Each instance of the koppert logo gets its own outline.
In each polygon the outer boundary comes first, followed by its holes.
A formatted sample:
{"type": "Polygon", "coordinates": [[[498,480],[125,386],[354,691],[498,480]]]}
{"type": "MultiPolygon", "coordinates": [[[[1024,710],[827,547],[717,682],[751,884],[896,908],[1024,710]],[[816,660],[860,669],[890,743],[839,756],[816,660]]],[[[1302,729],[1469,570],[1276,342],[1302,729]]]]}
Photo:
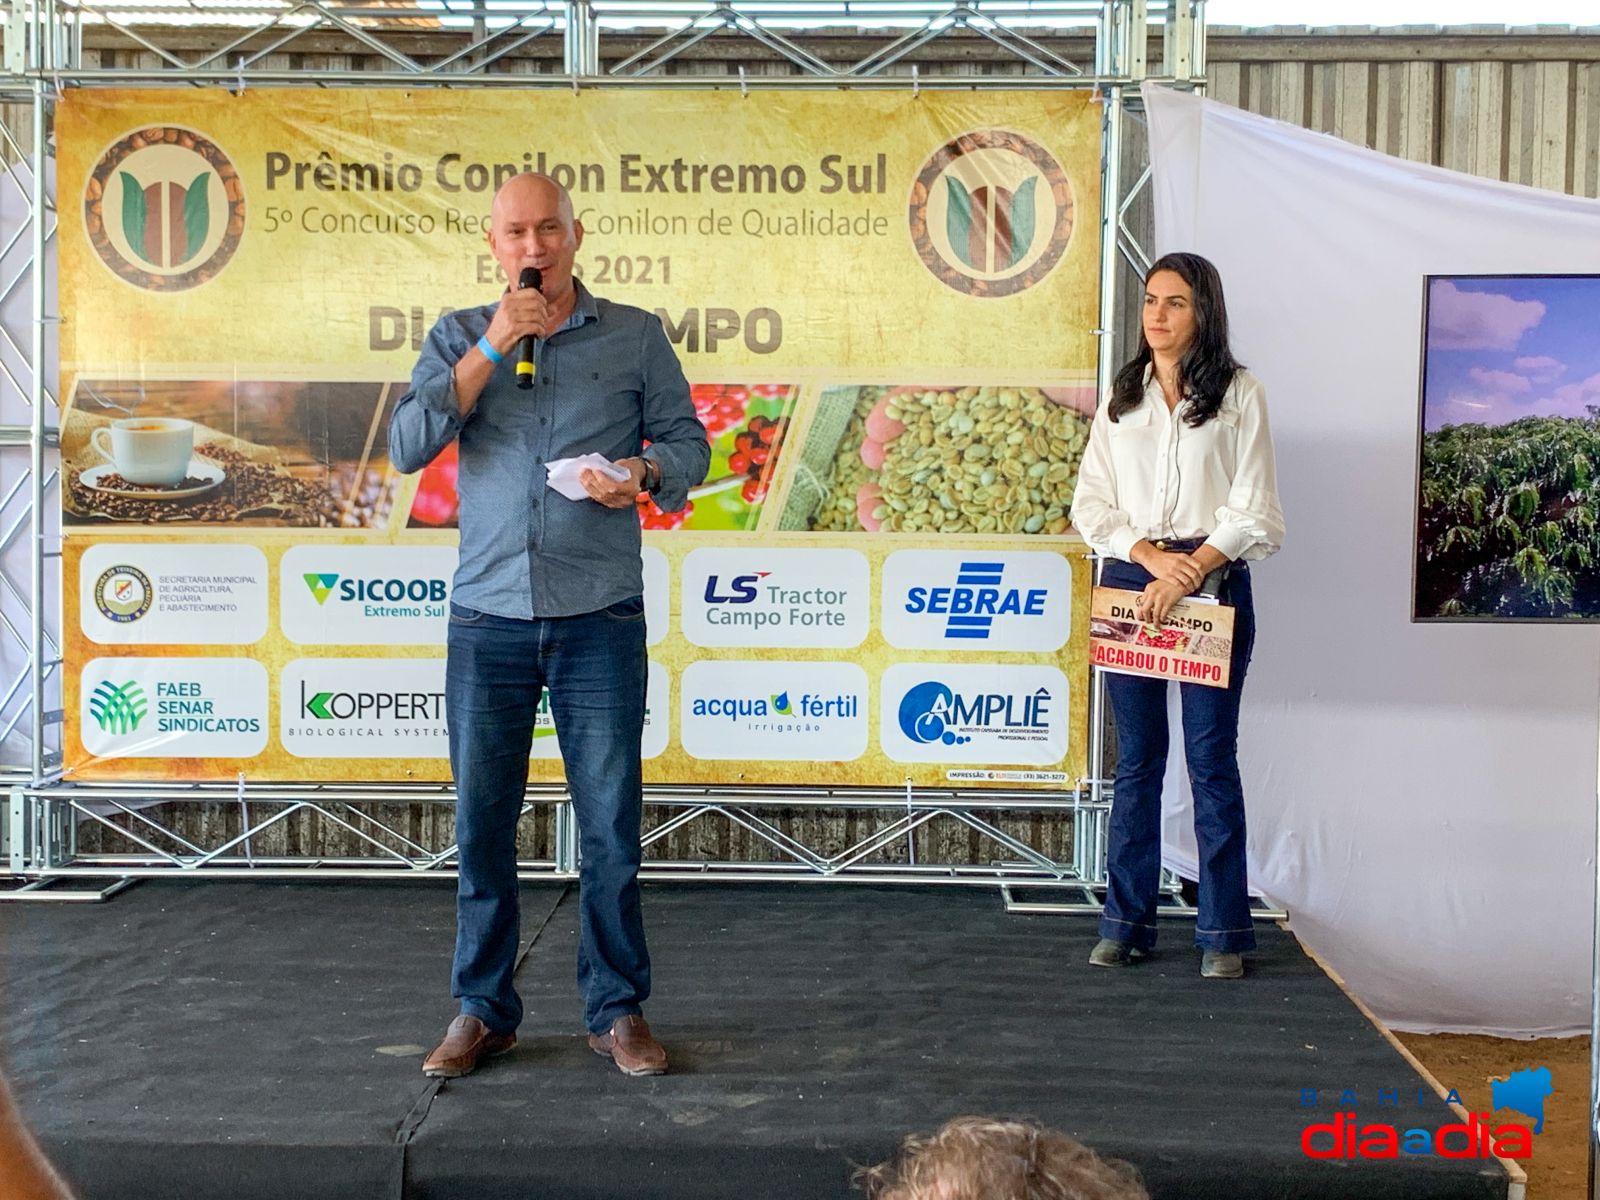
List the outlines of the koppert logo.
{"type": "Polygon", "coordinates": [[[301,715],[325,721],[443,721],[445,694],[441,691],[413,689],[331,690],[312,691],[302,679],[299,687],[301,715]]]}
{"type": "Polygon", "coordinates": [[[135,731],[147,713],[148,705],[144,691],[135,680],[119,685],[103,680],[93,691],[90,701],[90,713],[103,731],[120,736],[135,731]]]}
{"type": "MultiPolygon", "coordinates": [[[[335,719],[334,714],[329,711],[328,704],[333,698],[334,692],[321,692],[307,700],[303,699],[303,707],[305,712],[314,717],[323,720],[330,720],[335,719]]],[[[306,690],[302,684],[302,693],[306,690]]]]}

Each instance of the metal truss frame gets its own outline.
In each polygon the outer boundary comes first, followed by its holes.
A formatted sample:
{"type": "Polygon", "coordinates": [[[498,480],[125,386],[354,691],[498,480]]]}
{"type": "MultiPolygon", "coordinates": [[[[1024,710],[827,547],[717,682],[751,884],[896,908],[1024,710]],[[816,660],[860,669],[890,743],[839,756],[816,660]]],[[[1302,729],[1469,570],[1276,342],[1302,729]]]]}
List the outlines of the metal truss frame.
{"type": "MultiPolygon", "coordinates": [[[[372,808],[419,802],[449,802],[450,788],[437,785],[241,785],[231,795],[214,787],[167,783],[36,788],[18,784],[10,790],[10,871],[41,886],[72,880],[117,880],[176,875],[264,878],[427,878],[454,871],[456,845],[430,846],[384,820],[372,808]],[[367,848],[368,855],[344,858],[259,855],[252,844],[281,822],[311,812],[367,848]],[[227,798],[239,806],[238,828],[206,845],[152,818],[143,804],[204,800],[215,804],[227,798]],[[113,831],[132,853],[84,853],[78,846],[80,830],[94,823],[113,831]]],[[[884,883],[996,884],[1003,881],[1093,887],[1100,881],[1073,864],[1097,862],[1097,846],[1075,843],[1072,863],[1056,861],[1000,827],[995,814],[1060,813],[1064,803],[1048,794],[1018,792],[915,795],[872,789],[652,789],[648,801],[669,813],[641,839],[646,850],[696,821],[713,816],[743,830],[772,853],[772,860],[751,862],[648,860],[643,873],[652,879],[745,881],[774,878],[884,883]],[[847,809],[872,816],[872,828],[850,845],[828,852],[811,847],[770,819],[774,806],[789,811],[847,809]],[[987,864],[918,861],[915,833],[939,819],[954,822],[985,840],[994,856],[987,864]],[[885,863],[875,857],[904,842],[908,861],[885,863]]],[[[570,806],[559,788],[531,788],[522,815],[554,810],[553,856],[518,864],[524,876],[576,877],[578,858],[570,806]]],[[[1081,819],[1086,794],[1079,789],[1066,807],[1081,819]]],[[[1072,826],[1077,843],[1087,838],[1090,826],[1079,818],[1072,826]]],[[[15,898],[58,897],[41,889],[8,893],[15,898]]]]}
{"type": "Polygon", "coordinates": [[[0,561],[0,605],[8,603],[27,618],[24,628],[0,606],[0,637],[24,655],[24,670],[0,689],[0,745],[20,735],[29,745],[29,761],[0,761],[0,778],[43,779],[61,766],[61,710],[49,707],[62,663],[60,644],[45,625],[45,598],[60,593],[58,576],[54,588],[47,587],[47,569],[59,570],[60,549],[46,545],[46,502],[58,484],[55,455],[58,415],[56,401],[35,366],[45,360],[45,330],[53,318],[46,313],[45,272],[38,268],[55,233],[55,212],[47,197],[44,171],[35,168],[45,160],[47,113],[37,82],[23,88],[0,80],[0,103],[21,104],[31,127],[25,132],[0,123],[0,156],[4,161],[5,200],[19,199],[26,216],[0,249],[2,264],[26,243],[27,254],[19,269],[0,281],[0,306],[27,290],[31,318],[23,330],[0,321],[0,387],[27,407],[28,424],[0,424],[0,463],[24,465],[0,475],[11,480],[0,495],[0,557],[12,550],[26,531],[27,577],[21,582],[0,561]]]}
{"type": "MultiPolygon", "coordinates": [[[[1147,78],[1201,89],[1205,70],[1204,0],[677,0],[151,0],[145,18],[163,10],[182,20],[146,23],[99,0],[0,0],[7,13],[0,101],[22,106],[31,118],[26,136],[0,125],[11,186],[19,186],[16,160],[46,161],[54,103],[65,87],[187,85],[204,87],[317,86],[825,88],[1093,89],[1104,102],[1099,381],[1103,393],[1119,358],[1115,326],[1120,274],[1150,261],[1128,216],[1150,179],[1147,166],[1130,185],[1124,180],[1124,128],[1147,78]],[[920,75],[912,57],[951,32],[979,37],[1022,65],[1021,75],[920,75]],[[791,73],[671,74],[695,47],[734,34],[791,73]],[[796,32],[828,26],[897,27],[892,39],[854,63],[830,64],[796,32]],[[377,56],[380,71],[284,65],[292,54],[330,54],[312,35],[343,38],[350,53],[377,56]],[[1094,28],[1094,62],[1075,64],[1046,45],[1040,30],[1076,24],[1094,28]],[[161,39],[185,23],[238,29],[232,39],[189,56],[161,39]],[[512,58],[538,39],[561,37],[561,74],[514,72],[512,58]],[[115,68],[87,65],[86,36],[156,63],[115,68]],[[1146,63],[1151,13],[1165,19],[1160,73],[1146,63]],[[421,32],[445,52],[429,59],[408,48],[421,32]],[[627,31],[630,51],[602,60],[616,32],[627,31]],[[638,49],[641,28],[658,34],[638,49]]],[[[45,333],[56,318],[47,308],[43,262],[55,224],[40,170],[28,183],[29,270],[0,285],[0,301],[29,278],[33,317],[24,338],[0,327],[0,350],[9,347],[28,369],[14,373],[0,357],[0,390],[11,386],[30,406],[29,426],[0,426],[0,454],[26,447],[28,466],[0,503],[0,552],[27,528],[30,572],[25,586],[0,571],[0,590],[29,614],[26,634],[0,612],[0,634],[27,646],[26,671],[0,695],[0,738],[27,719],[28,761],[0,765],[11,786],[0,822],[0,861],[23,885],[0,896],[31,899],[100,899],[142,877],[432,877],[453,872],[454,846],[424,846],[372,814],[370,806],[451,799],[449,787],[136,784],[110,787],[62,780],[61,652],[46,618],[60,607],[60,534],[48,532],[46,502],[56,492],[56,402],[44,385],[45,333]],[[362,858],[258,857],[253,840],[304,811],[342,829],[373,853],[362,858]],[[239,804],[239,832],[204,846],[151,818],[142,806],[162,802],[239,804]],[[132,853],[79,853],[82,822],[110,825],[132,853]],[[61,890],[76,879],[91,890],[61,890]]],[[[827,789],[647,788],[646,802],[670,814],[644,836],[646,847],[703,818],[730,822],[773,851],[774,862],[646,862],[646,876],[669,879],[785,879],[1076,887],[1089,911],[1102,884],[1110,785],[1106,777],[1105,695],[1097,678],[1091,693],[1090,777],[1064,793],[827,789]],[[893,816],[851,845],[831,852],[805,844],[763,814],[806,807],[893,816]],[[984,839],[997,855],[989,864],[917,862],[915,834],[934,821],[955,821],[984,839]],[[1071,861],[1056,861],[1003,830],[990,813],[1071,813],[1071,861]],[[882,853],[903,842],[906,861],[881,862],[882,853]]],[[[577,872],[576,827],[561,789],[530,788],[524,814],[555,806],[554,855],[520,864],[526,874],[563,877],[577,872]]]]}

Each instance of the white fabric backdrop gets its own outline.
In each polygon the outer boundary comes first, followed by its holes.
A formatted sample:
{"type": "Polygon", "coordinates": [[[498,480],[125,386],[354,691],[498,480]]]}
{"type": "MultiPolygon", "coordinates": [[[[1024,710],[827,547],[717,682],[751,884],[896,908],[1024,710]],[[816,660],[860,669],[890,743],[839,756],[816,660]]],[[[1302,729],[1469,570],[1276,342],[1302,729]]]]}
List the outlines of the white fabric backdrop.
{"type": "MultiPolygon", "coordinates": [[[[1241,734],[1253,885],[1290,910],[1295,929],[1381,1017],[1402,1028],[1548,1035],[1586,1030],[1589,1024],[1600,679],[1600,627],[1416,625],[1409,622],[1423,278],[1427,274],[1600,272],[1600,203],[1413,164],[1191,95],[1148,86],[1158,251],[1194,249],[1217,262],[1226,286],[1236,352],[1266,386],[1288,528],[1285,549],[1253,572],[1261,631],[1245,692],[1241,734]]],[[[1192,871],[1195,859],[1186,785],[1177,753],[1168,781],[1167,862],[1192,871]]]]}

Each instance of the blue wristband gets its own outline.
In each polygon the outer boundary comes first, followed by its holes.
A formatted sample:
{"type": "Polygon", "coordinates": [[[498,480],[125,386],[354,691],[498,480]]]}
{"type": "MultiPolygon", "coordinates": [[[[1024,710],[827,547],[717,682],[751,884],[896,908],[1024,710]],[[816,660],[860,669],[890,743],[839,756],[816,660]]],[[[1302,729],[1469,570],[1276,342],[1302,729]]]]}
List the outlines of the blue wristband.
{"type": "Polygon", "coordinates": [[[497,351],[487,338],[486,334],[481,336],[476,344],[478,350],[493,364],[498,365],[503,361],[504,355],[497,351]]]}

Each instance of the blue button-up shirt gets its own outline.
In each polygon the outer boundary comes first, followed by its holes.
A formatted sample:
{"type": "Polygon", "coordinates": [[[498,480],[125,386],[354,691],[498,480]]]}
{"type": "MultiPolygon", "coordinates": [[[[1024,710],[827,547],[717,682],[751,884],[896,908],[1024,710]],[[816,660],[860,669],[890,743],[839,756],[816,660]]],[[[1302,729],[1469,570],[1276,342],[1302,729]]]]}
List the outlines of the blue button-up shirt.
{"type": "Polygon", "coordinates": [[[613,461],[641,455],[643,439],[653,443],[643,453],[661,464],[661,484],[654,501],[665,511],[680,511],[709,466],[709,446],[678,361],[657,317],[637,308],[596,298],[579,283],[576,309],[564,325],[539,345],[534,388],[516,388],[514,354],[497,366],[472,411],[460,418],[452,368],[487,330],[498,304],[450,312],[433,327],[390,424],[389,453],[395,468],[410,473],[430,463],[452,440],[459,440],[460,557],[451,598],[463,606],[503,617],[529,619],[591,613],[642,593],[641,535],[636,506],[612,509],[587,498],[573,502],[547,486],[547,462],[595,451],[613,461]]]}

